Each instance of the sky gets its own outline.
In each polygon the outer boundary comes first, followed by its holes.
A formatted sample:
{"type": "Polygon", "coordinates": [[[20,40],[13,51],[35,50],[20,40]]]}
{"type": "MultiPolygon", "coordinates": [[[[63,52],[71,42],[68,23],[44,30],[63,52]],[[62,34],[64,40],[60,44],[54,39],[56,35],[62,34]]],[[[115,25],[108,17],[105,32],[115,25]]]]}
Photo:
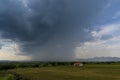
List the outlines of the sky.
{"type": "Polygon", "coordinates": [[[120,4],[119,6],[120,2],[119,0],[0,0],[0,60],[15,60],[19,61],[26,60],[49,61],[72,61],[81,58],[106,57],[120,57],[120,8],[119,10],[120,4]]]}

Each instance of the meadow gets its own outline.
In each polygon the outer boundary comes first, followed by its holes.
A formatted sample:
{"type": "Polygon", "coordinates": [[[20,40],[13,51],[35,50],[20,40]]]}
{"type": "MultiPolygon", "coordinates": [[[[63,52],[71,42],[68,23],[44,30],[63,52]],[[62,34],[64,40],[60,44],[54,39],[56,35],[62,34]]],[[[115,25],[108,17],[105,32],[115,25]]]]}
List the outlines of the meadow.
{"type": "MultiPolygon", "coordinates": [[[[9,69],[6,71],[14,75],[14,77],[16,73],[18,75],[15,77],[19,77],[19,79],[13,79],[16,80],[120,80],[120,64],[118,63],[106,64],[108,63],[86,63],[88,64],[84,64],[84,66],[80,67],[76,66],[76,67],[71,64],[72,65],[60,65],[52,66],[48,65],[50,66],[36,67],[26,67],[22,68],[24,67],[19,68],[9,69]]],[[[0,79],[0,80],[4,80],[2,79],[0,79]]],[[[7,80],[9,79],[4,79],[7,80]]]]}

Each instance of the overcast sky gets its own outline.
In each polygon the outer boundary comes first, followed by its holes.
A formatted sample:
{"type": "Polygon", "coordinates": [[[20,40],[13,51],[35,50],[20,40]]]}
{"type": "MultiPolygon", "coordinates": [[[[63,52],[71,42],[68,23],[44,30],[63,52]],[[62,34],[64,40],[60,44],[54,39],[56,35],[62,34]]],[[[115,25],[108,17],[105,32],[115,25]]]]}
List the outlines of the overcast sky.
{"type": "Polygon", "coordinates": [[[74,60],[77,58],[82,58],[103,57],[120,57],[120,4],[119,6],[120,2],[119,0],[0,0],[0,60],[30,60],[51,61],[69,61],[74,60]]]}

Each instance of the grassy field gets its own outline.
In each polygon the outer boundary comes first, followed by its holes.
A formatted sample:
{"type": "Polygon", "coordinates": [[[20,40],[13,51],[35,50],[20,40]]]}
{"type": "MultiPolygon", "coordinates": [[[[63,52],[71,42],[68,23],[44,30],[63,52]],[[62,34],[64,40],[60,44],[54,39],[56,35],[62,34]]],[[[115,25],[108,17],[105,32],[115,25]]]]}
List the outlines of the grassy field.
{"type": "Polygon", "coordinates": [[[11,71],[15,72],[28,80],[120,80],[120,64],[87,64],[82,67],[66,66],[61,66],[49,67],[33,68],[21,68],[10,70],[11,71]]]}

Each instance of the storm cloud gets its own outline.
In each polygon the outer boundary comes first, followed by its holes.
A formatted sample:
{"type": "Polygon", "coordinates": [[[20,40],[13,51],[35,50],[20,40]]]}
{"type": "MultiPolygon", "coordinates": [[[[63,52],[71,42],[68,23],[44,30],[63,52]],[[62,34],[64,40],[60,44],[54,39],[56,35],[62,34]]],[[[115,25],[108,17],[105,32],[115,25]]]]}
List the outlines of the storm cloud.
{"type": "Polygon", "coordinates": [[[75,57],[74,50],[78,44],[92,39],[92,36],[89,34],[92,28],[91,24],[89,23],[94,22],[95,18],[101,11],[106,5],[108,1],[106,0],[0,0],[0,33],[3,39],[10,39],[17,42],[21,43],[21,55],[25,55],[32,56],[32,59],[34,60],[57,61],[55,60],[64,61],[74,60],[75,57]]]}

